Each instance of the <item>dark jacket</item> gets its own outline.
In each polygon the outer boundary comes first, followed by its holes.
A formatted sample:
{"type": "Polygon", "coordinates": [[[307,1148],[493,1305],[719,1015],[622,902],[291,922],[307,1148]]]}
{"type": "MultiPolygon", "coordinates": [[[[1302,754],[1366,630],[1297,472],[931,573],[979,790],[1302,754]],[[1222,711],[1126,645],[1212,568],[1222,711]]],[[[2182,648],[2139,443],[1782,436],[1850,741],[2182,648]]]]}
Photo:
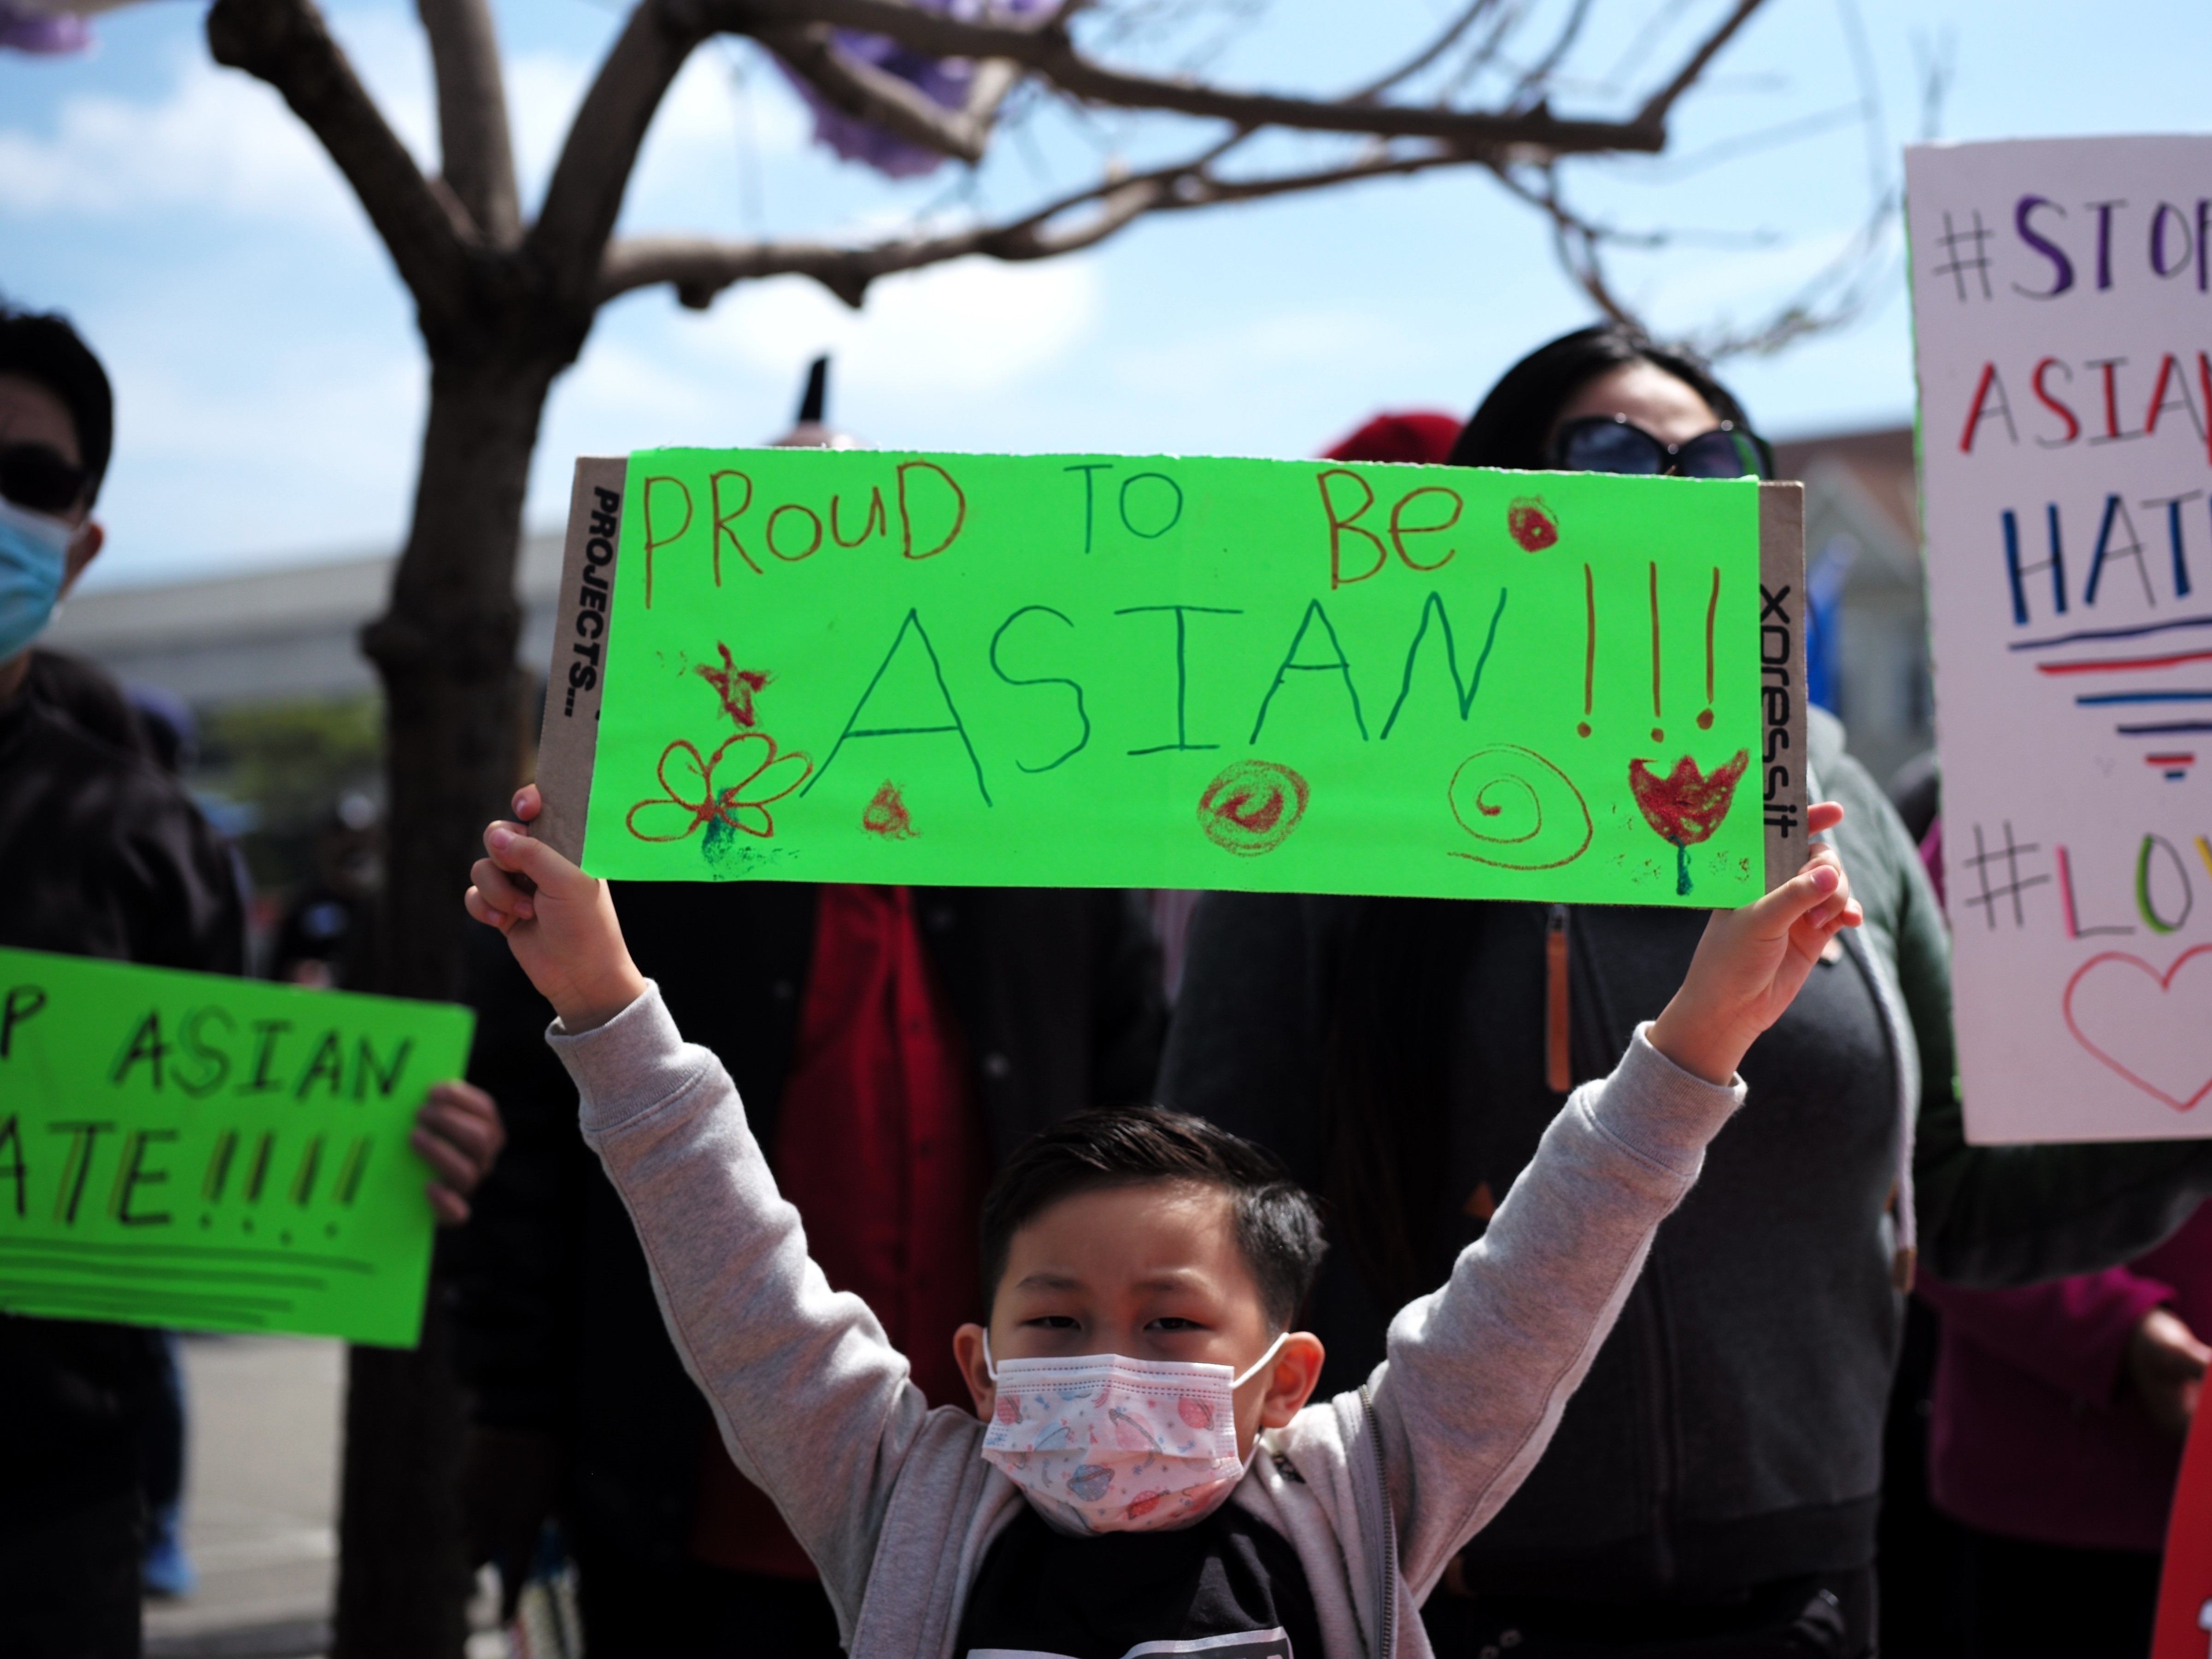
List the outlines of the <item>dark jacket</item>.
{"type": "MultiPolygon", "coordinates": [[[[0,704],[0,868],[7,873],[9,897],[0,908],[0,945],[211,972],[238,973],[244,968],[244,920],[230,853],[179,784],[145,759],[84,730],[30,690],[0,704]]],[[[128,1494],[138,1482],[137,1419],[157,1385],[153,1334],[134,1327],[0,1316],[0,1529],[128,1494]]]]}
{"type": "MultiPolygon", "coordinates": [[[[1660,1231],[1648,1267],[1541,1465],[1464,1558],[1471,1587],[1537,1595],[1644,1597],[1719,1594],[1798,1574],[1854,1568],[1871,1559],[1885,1413],[1901,1314],[1891,1273],[1899,1235],[1886,1203],[1900,1167],[1902,1129],[1913,1123],[1921,1245],[1931,1265],[1954,1281],[2011,1282],[2126,1260],[2178,1225],[2212,1182],[2212,1149],[2202,1145],[1968,1148],[1954,1085],[1945,933],[1915,852],[1876,786],[1842,750],[1841,727],[1820,716],[1809,732],[1818,792],[1848,808],[1836,840],[1868,921],[1743,1061],[1750,1103],[1713,1146],[1702,1181],[1660,1231]]],[[[1364,901],[1212,895],[1199,907],[1163,1081],[1163,1099],[1275,1146],[1301,1179],[1328,1191],[1337,1165],[1328,1089],[1345,942],[1364,901]]],[[[1545,906],[1468,906],[1454,960],[1435,969],[1450,999],[1431,1028],[1448,1127],[1425,1154],[1437,1176],[1420,1237],[1438,1252],[1480,1234],[1483,1196],[1502,1198],[1561,1101],[1545,1084],[1545,906]]],[[[1704,918],[1681,910],[1576,908],[1570,918],[1571,1053],[1577,1082],[1611,1068],[1636,1024],[1656,1015],[1687,968],[1704,918]]],[[[1379,1358],[1389,1306],[1346,1249],[1326,1262],[1310,1316],[1333,1356],[1327,1389],[1379,1358]]]]}
{"type": "MultiPolygon", "coordinates": [[[[483,928],[476,939],[472,994],[480,1018],[469,1076],[498,1098],[510,1138],[456,1249],[460,1364],[481,1424],[552,1433],[568,1452],[565,1505],[570,1516],[663,1565],[685,1559],[708,1413],[668,1341],[629,1217],[579,1133],[576,1091],[544,1040],[551,1011],[524,979],[496,933],[483,928]]],[[[1166,1019],[1155,945],[1133,896],[1108,891],[946,888],[916,895],[924,935],[958,1016],[994,1164],[1036,1130],[1087,1105],[1150,1100],[1166,1019]]],[[[808,884],[767,883],[618,884],[615,902],[639,968],[657,981],[681,1031],[721,1058],[738,1088],[757,1139],[770,1146],[808,981],[817,890],[808,884]]]]}

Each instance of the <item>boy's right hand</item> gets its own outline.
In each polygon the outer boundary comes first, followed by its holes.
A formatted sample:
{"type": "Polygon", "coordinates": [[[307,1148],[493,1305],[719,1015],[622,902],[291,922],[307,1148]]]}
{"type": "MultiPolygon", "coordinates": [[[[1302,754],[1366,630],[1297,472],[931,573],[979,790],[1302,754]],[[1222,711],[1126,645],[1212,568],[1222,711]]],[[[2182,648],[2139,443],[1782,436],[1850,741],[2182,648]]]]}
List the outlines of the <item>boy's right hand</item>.
{"type": "Polygon", "coordinates": [[[464,903],[472,918],[500,929],[532,982],[550,1001],[566,1030],[574,1034],[603,1024],[643,994],[647,984],[626,951],[606,883],[586,875],[550,846],[529,836],[525,825],[542,810],[539,793],[533,783],[519,791],[514,805],[518,821],[494,821],[483,836],[489,857],[476,861],[464,903]]]}
{"type": "MultiPolygon", "coordinates": [[[[1796,877],[1740,908],[1713,913],[1681,986],[1648,1030],[1648,1041],[1678,1066],[1719,1086],[1729,1083],[1750,1044],[1784,1012],[1829,943],[1841,928],[1860,926],[1864,918],[1836,850],[1819,839],[1811,843],[1812,855],[1796,877]]],[[[1827,802],[1811,805],[1805,823],[1814,836],[1834,828],[1844,816],[1841,805],[1827,802]]]]}

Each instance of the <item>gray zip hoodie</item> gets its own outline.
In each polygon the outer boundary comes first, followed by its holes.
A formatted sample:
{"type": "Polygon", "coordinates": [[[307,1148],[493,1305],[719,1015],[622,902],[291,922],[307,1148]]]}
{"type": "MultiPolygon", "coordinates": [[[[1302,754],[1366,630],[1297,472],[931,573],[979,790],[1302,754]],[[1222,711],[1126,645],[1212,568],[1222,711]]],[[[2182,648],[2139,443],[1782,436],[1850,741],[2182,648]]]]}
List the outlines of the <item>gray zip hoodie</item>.
{"type": "MultiPolygon", "coordinates": [[[[797,1212],[780,1196],[729,1079],[711,1052],[685,1043],[651,988],[621,1014],[588,1032],[548,1034],[580,1089],[583,1132],[629,1208],[677,1352],[707,1397],[737,1467],[770,1496],[820,1571],[853,1659],[950,1659],[967,1596],[993,1541],[1024,1502],[1018,1488],[979,1455],[984,1425],[964,1411],[929,1407],[863,1301],[831,1290],[808,1254],[797,1212]]],[[[1389,1330],[1388,1357],[1360,1389],[1304,1408],[1285,1429],[1270,1431],[1231,1499],[1281,1534],[1298,1554],[1331,1659],[1428,1659],[1418,1607],[1455,1554],[1511,1494],[1540,1455],[1641,1268],[1655,1229],[1695,1181],[1706,1146],[1744,1096],[1689,1076],[1650,1048],[1639,1029],[1619,1069],[1571,1095],[1480,1240],[1462,1253],[1445,1286],[1402,1309],[1389,1330]]]]}

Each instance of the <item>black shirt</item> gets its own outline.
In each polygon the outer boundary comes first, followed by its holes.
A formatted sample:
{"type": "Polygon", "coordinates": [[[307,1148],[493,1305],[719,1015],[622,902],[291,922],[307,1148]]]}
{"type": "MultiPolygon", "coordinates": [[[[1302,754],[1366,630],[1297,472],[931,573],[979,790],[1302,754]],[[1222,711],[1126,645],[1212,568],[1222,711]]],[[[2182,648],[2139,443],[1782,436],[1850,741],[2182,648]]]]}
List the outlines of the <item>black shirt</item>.
{"type": "Polygon", "coordinates": [[[228,848],[178,782],[143,757],[103,740],[30,694],[0,702],[0,869],[6,872],[9,896],[0,907],[0,945],[200,971],[238,973],[245,967],[242,905],[228,848]]]}
{"type": "Polygon", "coordinates": [[[1311,1594],[1295,1551],[1278,1533],[1230,1503],[1188,1528],[1074,1537],[1054,1530],[1027,1505],[991,1547],[971,1591],[953,1652],[967,1659],[1133,1659],[1133,1656],[1198,1654],[1207,1659],[1322,1659],[1322,1644],[1311,1594]]]}
{"type": "MultiPolygon", "coordinates": [[[[0,906],[0,945],[234,974],[244,963],[243,910],[228,850],[178,784],[145,759],[92,734],[31,694],[0,702],[0,866],[8,885],[0,906]]],[[[159,1382],[150,1331],[118,1325],[0,1316],[0,1532],[126,1494],[138,1484],[137,1422],[159,1382]]]]}

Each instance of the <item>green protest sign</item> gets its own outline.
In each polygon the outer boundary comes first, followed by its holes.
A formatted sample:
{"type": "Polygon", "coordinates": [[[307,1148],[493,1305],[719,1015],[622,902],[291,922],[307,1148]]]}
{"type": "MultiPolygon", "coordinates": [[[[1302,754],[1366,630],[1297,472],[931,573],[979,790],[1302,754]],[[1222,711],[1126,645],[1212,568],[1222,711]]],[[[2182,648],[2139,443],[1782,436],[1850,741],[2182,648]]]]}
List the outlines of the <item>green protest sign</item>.
{"type": "Polygon", "coordinates": [[[540,767],[548,837],[608,878],[1218,888],[1725,906],[1753,897],[1802,860],[1801,494],[1794,484],[1219,459],[670,449],[579,465],[540,767]]]}
{"type": "Polygon", "coordinates": [[[430,1173],[405,1142],[429,1085],[462,1073],[474,1020],[466,1009],[15,950],[0,950],[0,1308],[19,1313],[191,1328],[328,1334],[386,1346],[412,1346],[420,1331],[433,1224],[423,1189],[430,1173]]]}

